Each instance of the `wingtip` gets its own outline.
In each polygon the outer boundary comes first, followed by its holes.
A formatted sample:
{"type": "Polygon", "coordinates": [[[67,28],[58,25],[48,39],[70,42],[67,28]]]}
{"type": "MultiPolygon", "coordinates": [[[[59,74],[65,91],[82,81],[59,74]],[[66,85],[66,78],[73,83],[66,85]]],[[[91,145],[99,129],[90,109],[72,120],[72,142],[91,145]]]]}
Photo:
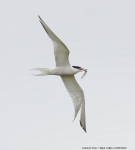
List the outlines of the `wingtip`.
{"type": "Polygon", "coordinates": [[[85,132],[87,133],[86,128],[87,127],[83,127],[82,123],[81,125],[81,120],[80,122],[80,125],[85,132]]]}
{"type": "Polygon", "coordinates": [[[42,19],[38,14],[39,20],[41,23],[42,19]]]}
{"type": "Polygon", "coordinates": [[[45,24],[41,17],[40,17],[38,14],[39,20],[43,27],[43,24],[45,24]]]}
{"type": "Polygon", "coordinates": [[[72,122],[76,119],[74,118],[72,122]]]}

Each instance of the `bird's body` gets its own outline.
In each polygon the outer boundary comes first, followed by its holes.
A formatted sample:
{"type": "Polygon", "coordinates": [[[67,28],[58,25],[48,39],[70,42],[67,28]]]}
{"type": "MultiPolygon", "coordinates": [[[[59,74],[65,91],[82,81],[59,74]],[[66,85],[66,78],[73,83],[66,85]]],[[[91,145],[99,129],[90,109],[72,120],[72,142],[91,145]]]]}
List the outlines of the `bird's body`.
{"type": "Polygon", "coordinates": [[[62,76],[69,75],[73,75],[79,72],[79,70],[72,67],[73,66],[69,66],[63,67],[65,66],[58,66],[60,67],[48,68],[37,68],[34,70],[38,70],[42,73],[40,73],[36,75],[38,76],[42,74],[43,76],[46,75],[55,75],[62,76]]]}
{"type": "Polygon", "coordinates": [[[64,43],[53,33],[40,17],[39,16],[40,22],[48,35],[52,41],[54,46],[54,53],[55,57],[56,67],[52,68],[36,68],[32,70],[36,70],[40,71],[40,73],[35,75],[36,76],[54,75],[60,76],[70,96],[72,100],[74,105],[75,111],[74,119],[75,119],[77,115],[80,108],[81,108],[81,111],[80,124],[86,133],[85,113],[85,102],[84,93],[82,89],[77,82],[74,76],[74,74],[79,73],[77,72],[85,71],[84,75],[83,76],[86,74],[87,70],[78,66],[71,66],[69,62],[68,57],[70,52],[64,43]]]}

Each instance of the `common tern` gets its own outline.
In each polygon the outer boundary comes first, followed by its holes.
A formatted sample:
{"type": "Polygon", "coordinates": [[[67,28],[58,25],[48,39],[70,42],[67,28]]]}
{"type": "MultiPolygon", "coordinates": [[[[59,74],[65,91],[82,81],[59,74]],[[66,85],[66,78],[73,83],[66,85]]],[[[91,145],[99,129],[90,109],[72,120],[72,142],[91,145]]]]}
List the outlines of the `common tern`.
{"type": "Polygon", "coordinates": [[[56,65],[56,67],[52,68],[36,68],[31,70],[37,70],[41,72],[39,74],[35,74],[35,76],[41,76],[52,75],[56,75],[60,76],[71,98],[73,102],[74,107],[75,111],[74,118],[74,121],[76,117],[80,108],[81,108],[80,123],[81,126],[86,133],[86,131],[85,106],[85,100],[84,93],[82,89],[77,82],[74,76],[76,73],[84,71],[82,78],[86,75],[87,71],[88,70],[78,66],[71,66],[68,59],[69,55],[70,52],[65,44],[57,37],[45,23],[41,18],[42,17],[38,16],[41,24],[52,41],[53,42],[55,59],[56,65]]]}

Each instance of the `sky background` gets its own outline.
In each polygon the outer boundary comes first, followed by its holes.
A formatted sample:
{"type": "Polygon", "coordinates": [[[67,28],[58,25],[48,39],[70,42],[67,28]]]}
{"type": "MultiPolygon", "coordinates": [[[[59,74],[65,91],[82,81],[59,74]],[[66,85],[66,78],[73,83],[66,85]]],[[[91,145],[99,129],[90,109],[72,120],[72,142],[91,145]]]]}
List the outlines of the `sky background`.
{"type": "Polygon", "coordinates": [[[46,150],[80,150],[84,147],[119,147],[127,147],[128,150],[134,150],[135,148],[135,82],[135,0],[42,0],[11,0],[0,1],[0,150],[46,150]],[[72,122],[74,115],[74,110],[72,102],[59,76],[53,76],[37,77],[30,75],[34,72],[28,70],[33,68],[54,67],[55,65],[52,43],[39,22],[38,15],[40,15],[45,22],[60,39],[66,44],[70,51],[69,59],[71,64],[83,67],[88,69],[87,75],[81,80],[82,73],[77,74],[76,78],[78,82],[83,89],[85,94],[86,104],[86,116],[87,134],[82,130],[79,123],[80,113],[74,122],[72,122]]]}

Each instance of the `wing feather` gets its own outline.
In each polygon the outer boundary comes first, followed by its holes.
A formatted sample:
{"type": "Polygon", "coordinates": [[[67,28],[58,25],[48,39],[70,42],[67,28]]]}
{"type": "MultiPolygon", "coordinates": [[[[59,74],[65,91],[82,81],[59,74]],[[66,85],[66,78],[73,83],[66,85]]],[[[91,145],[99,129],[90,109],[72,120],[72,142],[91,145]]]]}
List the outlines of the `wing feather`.
{"type": "Polygon", "coordinates": [[[85,113],[85,102],[84,93],[82,89],[77,82],[74,76],[75,75],[70,75],[72,76],[61,76],[61,78],[70,96],[73,101],[73,103],[75,111],[74,119],[75,119],[77,115],[80,108],[81,108],[80,124],[85,132],[86,132],[85,113]]]}
{"type": "Polygon", "coordinates": [[[70,64],[68,58],[70,52],[65,44],[57,37],[45,23],[41,18],[42,17],[38,16],[40,20],[39,20],[41,24],[52,41],[54,46],[54,53],[55,57],[56,67],[61,66],[69,66],[70,64]]]}

